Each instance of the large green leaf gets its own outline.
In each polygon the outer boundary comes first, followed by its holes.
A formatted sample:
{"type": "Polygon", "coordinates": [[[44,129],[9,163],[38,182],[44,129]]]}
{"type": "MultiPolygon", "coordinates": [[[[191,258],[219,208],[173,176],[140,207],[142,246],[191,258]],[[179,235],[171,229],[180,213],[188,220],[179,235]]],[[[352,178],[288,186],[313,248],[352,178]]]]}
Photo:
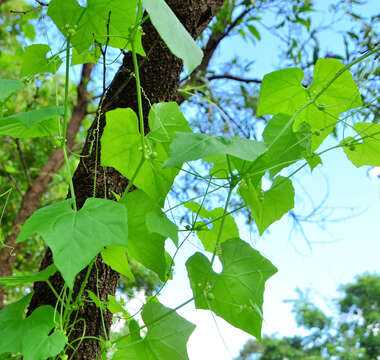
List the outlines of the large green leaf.
{"type": "Polygon", "coordinates": [[[195,328],[195,325],[182,318],[174,311],[165,307],[161,304],[156,302],[149,302],[143,306],[142,314],[142,318],[148,330],[145,337],[141,338],[139,327],[135,320],[130,322],[130,335],[122,338],[118,340],[116,345],[118,350],[113,357],[113,360],[182,360],[188,360],[186,345],[189,337],[195,328]]]}
{"type": "Polygon", "coordinates": [[[154,26],[172,53],[183,60],[184,64],[190,74],[201,62],[203,55],[201,50],[164,0],[142,0],[142,1],[150,16],[150,18],[154,26]]]}
{"type": "MultiPolygon", "coordinates": [[[[205,249],[210,252],[214,252],[217,244],[217,239],[219,235],[220,230],[224,213],[224,208],[218,208],[208,211],[195,202],[188,202],[183,205],[189,209],[195,214],[197,214],[201,217],[213,222],[211,229],[204,225],[206,223],[200,222],[200,221],[196,223],[196,229],[197,235],[201,241],[205,249]]],[[[224,242],[230,239],[239,237],[239,233],[238,228],[233,217],[229,214],[224,216],[224,220],[223,229],[219,241],[219,245],[224,242]]]]}
{"type": "Polygon", "coordinates": [[[253,249],[245,242],[239,239],[230,239],[222,244],[220,258],[224,270],[218,274],[214,272],[208,259],[202,253],[196,253],[186,263],[191,286],[194,296],[196,308],[201,309],[209,309],[232,325],[245,331],[260,339],[261,335],[263,295],[265,283],[277,270],[272,264],[257,251],[253,249]]]}
{"type": "Polygon", "coordinates": [[[18,80],[4,79],[0,79],[0,103],[3,102],[10,96],[16,92],[24,86],[24,83],[18,80]]]}
{"type": "Polygon", "coordinates": [[[294,189],[290,179],[279,176],[273,181],[271,188],[263,193],[261,189],[257,189],[249,180],[244,181],[239,187],[238,191],[244,200],[245,204],[249,206],[251,210],[260,234],[261,236],[266,228],[274,222],[280,219],[285,214],[294,207],[294,189]]]}
{"type": "Polygon", "coordinates": [[[146,214],[146,223],[148,230],[152,233],[157,233],[165,237],[165,238],[169,238],[173,241],[176,246],[178,246],[178,227],[172,222],[168,218],[163,212],[152,211],[146,214]]]}
{"type": "Polygon", "coordinates": [[[30,293],[19,301],[6,307],[0,311],[0,354],[11,353],[21,353],[24,360],[44,360],[50,357],[54,357],[62,351],[67,341],[65,335],[59,331],[50,332],[54,329],[54,320],[55,310],[50,306],[42,306],[38,308],[27,318],[24,317],[25,309],[34,293],[30,293]]]}
{"type": "Polygon", "coordinates": [[[296,133],[293,130],[290,122],[291,118],[290,115],[283,114],[282,113],[274,116],[268,123],[263,133],[263,137],[266,144],[268,144],[268,150],[265,154],[255,161],[249,169],[249,173],[265,173],[268,169],[272,178],[283,169],[287,167],[311,153],[311,136],[310,128],[307,124],[303,124],[296,133]]]}
{"type": "Polygon", "coordinates": [[[147,214],[154,212],[159,216],[162,212],[160,206],[141,190],[136,190],[125,195],[120,201],[120,203],[125,205],[129,214],[132,214],[129,218],[129,235],[127,248],[128,250],[128,255],[132,257],[149,269],[157,273],[161,280],[165,280],[166,276],[165,243],[165,237],[156,232],[152,232],[148,229],[147,222],[147,214]]]}
{"type": "Polygon", "coordinates": [[[133,281],[135,280],[133,273],[131,272],[127,257],[127,252],[128,250],[126,246],[121,246],[111,245],[102,250],[101,253],[104,262],[108,265],[114,270],[127,277],[133,281]]]}
{"type": "MultiPolygon", "coordinates": [[[[70,33],[70,39],[79,54],[83,52],[96,43],[105,44],[107,39],[107,24],[109,29],[109,41],[108,45],[116,48],[132,50],[132,45],[131,38],[132,34],[131,30],[134,26],[136,22],[136,9],[138,0],[87,0],[87,7],[81,7],[76,0],[52,0],[49,4],[48,15],[53,21],[61,32],[67,37],[70,33]]],[[[141,44],[141,31],[137,31],[135,40],[136,50],[140,55],[145,55],[144,51],[141,44]]]]}
{"type": "Polygon", "coordinates": [[[207,157],[218,155],[229,155],[234,156],[243,160],[253,161],[265,152],[268,146],[262,142],[254,141],[236,136],[230,137],[202,134],[198,134],[177,132],[170,146],[170,154],[169,159],[165,162],[164,167],[180,166],[185,162],[207,157]]]}
{"type": "Polygon", "coordinates": [[[28,75],[32,75],[44,73],[48,72],[54,74],[56,73],[62,63],[62,61],[58,56],[46,57],[47,53],[51,50],[48,45],[40,44],[36,44],[25,47],[23,59],[23,63],[21,71],[21,76],[23,77],[28,75]]]}
{"type": "Polygon", "coordinates": [[[0,119],[0,135],[5,135],[17,138],[27,138],[47,136],[58,134],[59,128],[58,120],[56,118],[63,115],[64,109],[63,107],[48,107],[50,108],[39,109],[13,115],[0,119]]]}
{"type": "Polygon", "coordinates": [[[18,286],[28,284],[34,282],[40,282],[48,280],[52,275],[54,275],[57,270],[56,266],[53,264],[43,270],[37,273],[29,275],[24,275],[5,277],[1,277],[0,280],[0,285],[4,286],[18,286]]]}
{"type": "MultiPolygon", "coordinates": [[[[166,196],[172,186],[174,179],[178,173],[178,169],[163,169],[162,164],[168,157],[170,143],[176,131],[192,131],[176,103],[161,103],[152,105],[149,115],[149,120],[150,132],[145,138],[149,154],[134,181],[134,185],[145,192],[161,206],[163,206],[166,196]]],[[[133,177],[139,165],[142,156],[139,130],[137,116],[131,109],[117,109],[107,113],[107,123],[102,138],[102,143],[101,162],[103,166],[110,166],[115,168],[126,177],[130,179],[133,177]]]]}
{"type": "Polygon", "coordinates": [[[357,167],[368,165],[369,166],[380,166],[380,124],[366,123],[357,123],[353,126],[355,130],[360,136],[363,141],[359,142],[352,137],[346,138],[342,141],[343,148],[347,156],[352,163],[357,167]]]}
{"type": "Polygon", "coordinates": [[[294,68],[277,71],[269,74],[264,77],[260,93],[258,109],[258,115],[284,113],[292,116],[310,99],[311,99],[323,89],[326,89],[316,102],[308,106],[297,117],[293,125],[293,129],[297,130],[302,121],[308,123],[315,134],[313,138],[312,150],[316,149],[333,129],[337,122],[338,117],[341,113],[357,107],[361,105],[361,98],[351,74],[347,71],[343,72],[335,81],[326,88],[329,83],[344,66],[342,62],[336,59],[319,59],[315,65],[313,82],[308,88],[304,88],[301,83],[303,78],[303,74],[302,70],[294,68]]]}
{"type": "Polygon", "coordinates": [[[90,263],[93,258],[107,245],[127,246],[127,213],[125,207],[111,200],[89,198],[77,213],[71,208],[71,199],[54,204],[37,210],[25,223],[16,242],[22,242],[32,235],[39,233],[52,251],[54,263],[58,268],[69,287],[73,287],[75,276],[90,263]]]}

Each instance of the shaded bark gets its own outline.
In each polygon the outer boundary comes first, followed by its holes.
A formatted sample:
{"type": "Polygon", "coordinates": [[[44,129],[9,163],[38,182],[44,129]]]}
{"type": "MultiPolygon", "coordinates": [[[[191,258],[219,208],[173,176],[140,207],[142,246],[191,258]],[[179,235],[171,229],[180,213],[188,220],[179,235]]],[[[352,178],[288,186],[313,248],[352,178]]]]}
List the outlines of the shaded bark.
{"type": "MultiPolygon", "coordinates": [[[[5,246],[0,251],[0,277],[12,275],[14,264],[22,244],[14,244],[17,238],[21,228],[25,221],[39,208],[42,195],[46,192],[54,174],[60,170],[64,163],[63,153],[61,148],[57,148],[47,161],[37,176],[32,182],[22,199],[21,205],[14,220],[10,234],[5,241],[5,246]]],[[[78,132],[82,122],[86,115],[89,101],[87,87],[94,65],[89,63],[83,65],[80,83],[77,85],[77,101],[74,107],[67,129],[67,145],[69,149],[73,148],[75,142],[75,138],[78,132]]],[[[0,310],[3,306],[4,300],[4,290],[0,286],[0,310]]]]}
{"type": "MultiPolygon", "coordinates": [[[[97,168],[95,195],[100,198],[114,199],[112,192],[122,195],[129,181],[114,169],[100,167],[99,161],[100,147],[100,140],[105,124],[105,117],[104,113],[113,109],[130,107],[137,113],[137,103],[135,79],[132,75],[133,70],[131,54],[126,54],[120,67],[106,93],[99,119],[91,125],[82,154],[87,156],[82,158],[75,172],[73,179],[78,208],[80,209],[88,198],[92,197],[94,192],[93,186],[95,172],[97,168]]],[[[151,104],[159,102],[173,101],[177,100],[177,90],[182,69],[182,62],[172,54],[160,38],[151,23],[147,21],[143,26],[144,35],[143,44],[147,57],[138,57],[141,83],[144,93],[143,104],[145,133],[149,132],[147,117],[151,104]]],[[[95,359],[101,353],[101,345],[98,340],[86,339],[79,344],[75,340],[83,336],[104,337],[104,332],[108,334],[112,320],[112,315],[106,310],[101,314],[99,309],[91,302],[85,302],[78,315],[84,320],[77,323],[68,340],[78,347],[71,359],[95,359]],[[102,316],[103,316],[105,329],[103,327],[102,316]]],[[[204,30],[222,5],[223,0],[167,0],[167,3],[190,33],[195,39],[204,30]]],[[[103,263],[99,255],[92,270],[86,288],[99,293],[100,300],[107,300],[108,295],[115,293],[119,275],[103,263]]],[[[57,299],[45,283],[36,283],[34,287],[35,292],[29,307],[29,313],[39,306],[47,304],[55,306],[57,299]]],[[[64,284],[63,280],[59,273],[51,278],[52,283],[59,294],[64,284]]],[[[77,277],[74,289],[74,299],[87,271],[84,269],[77,277]]],[[[51,251],[47,251],[41,265],[41,270],[53,262],[51,251]]],[[[72,355],[72,350],[68,350],[68,355],[72,355]]]]}

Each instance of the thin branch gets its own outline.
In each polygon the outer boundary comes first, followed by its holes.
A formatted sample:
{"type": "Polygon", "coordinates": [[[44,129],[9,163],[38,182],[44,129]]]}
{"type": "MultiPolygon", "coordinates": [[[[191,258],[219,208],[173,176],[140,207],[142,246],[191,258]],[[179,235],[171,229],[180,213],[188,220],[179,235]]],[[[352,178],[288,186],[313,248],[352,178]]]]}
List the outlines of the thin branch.
{"type": "Polygon", "coordinates": [[[23,152],[21,148],[19,139],[14,139],[20,159],[22,164],[24,173],[27,181],[28,187],[32,186],[31,185],[31,177],[30,172],[26,163],[25,158],[23,152]]]}
{"type": "Polygon", "coordinates": [[[228,74],[222,74],[220,75],[214,75],[207,77],[206,77],[208,81],[222,79],[228,79],[246,83],[254,83],[261,84],[262,81],[258,79],[249,79],[236,76],[228,74]]]}

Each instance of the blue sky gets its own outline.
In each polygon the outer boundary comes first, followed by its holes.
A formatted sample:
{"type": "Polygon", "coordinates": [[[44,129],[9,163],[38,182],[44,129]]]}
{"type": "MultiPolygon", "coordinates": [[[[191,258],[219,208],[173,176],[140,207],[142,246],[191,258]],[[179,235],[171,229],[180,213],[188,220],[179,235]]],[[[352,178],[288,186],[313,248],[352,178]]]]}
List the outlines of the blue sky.
{"type": "MultiPolygon", "coordinates": [[[[311,289],[311,298],[328,313],[333,313],[332,300],[340,295],[336,290],[342,284],[353,281],[354,277],[365,272],[379,272],[380,236],[380,181],[376,176],[380,171],[373,170],[369,175],[368,168],[357,168],[349,162],[342,150],[338,149],[324,154],[322,158],[324,166],[315,169],[312,174],[308,168],[299,173],[294,182],[296,190],[296,212],[306,214],[311,206],[305,201],[305,190],[317,205],[328,192],[329,196],[325,205],[327,220],[346,218],[344,221],[326,222],[324,229],[315,224],[304,225],[307,241],[298,231],[289,236],[292,225],[288,217],[272,225],[262,238],[252,234],[241,224],[240,236],[260,251],[278,267],[279,272],[268,281],[265,294],[263,330],[265,334],[291,335],[300,332],[295,323],[290,304],[283,301],[296,298],[295,288],[311,289]]],[[[240,349],[250,336],[228,324],[220,318],[213,318],[210,312],[195,309],[192,303],[179,310],[179,313],[198,325],[188,344],[190,360],[216,359],[221,360],[229,360],[238,355],[240,349]]],[[[265,74],[276,69],[279,63],[278,54],[279,40],[261,28],[262,41],[253,46],[236,37],[223,44],[216,55],[222,61],[237,55],[256,61],[252,73],[243,75],[259,78],[265,74]]],[[[167,306],[175,307],[192,297],[184,264],[175,267],[175,279],[169,282],[160,299],[167,306]]],[[[325,49],[335,53],[342,49],[342,45],[334,32],[328,30],[321,36],[321,44],[325,49]]],[[[365,15],[372,15],[380,12],[380,2],[372,0],[361,13],[365,15]]],[[[183,264],[188,256],[197,249],[189,244],[176,259],[176,264],[183,264]]],[[[332,1],[318,1],[318,6],[324,11],[316,20],[321,21],[329,16],[327,7],[332,1]]],[[[323,148],[335,144],[333,140],[328,140],[323,148]]],[[[342,23],[338,28],[345,29],[350,24],[342,23]]],[[[197,239],[192,239],[191,243],[196,243],[197,239]]]]}

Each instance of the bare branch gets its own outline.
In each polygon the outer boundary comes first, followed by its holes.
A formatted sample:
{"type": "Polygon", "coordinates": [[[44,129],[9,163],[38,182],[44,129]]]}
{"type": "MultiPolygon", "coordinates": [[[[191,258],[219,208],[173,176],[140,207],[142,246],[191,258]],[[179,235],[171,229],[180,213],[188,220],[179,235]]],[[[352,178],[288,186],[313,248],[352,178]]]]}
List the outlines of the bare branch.
{"type": "Polygon", "coordinates": [[[261,84],[262,81],[258,79],[249,79],[236,76],[228,74],[223,74],[219,75],[213,75],[205,78],[209,81],[221,79],[228,79],[246,83],[254,83],[261,84]]]}

